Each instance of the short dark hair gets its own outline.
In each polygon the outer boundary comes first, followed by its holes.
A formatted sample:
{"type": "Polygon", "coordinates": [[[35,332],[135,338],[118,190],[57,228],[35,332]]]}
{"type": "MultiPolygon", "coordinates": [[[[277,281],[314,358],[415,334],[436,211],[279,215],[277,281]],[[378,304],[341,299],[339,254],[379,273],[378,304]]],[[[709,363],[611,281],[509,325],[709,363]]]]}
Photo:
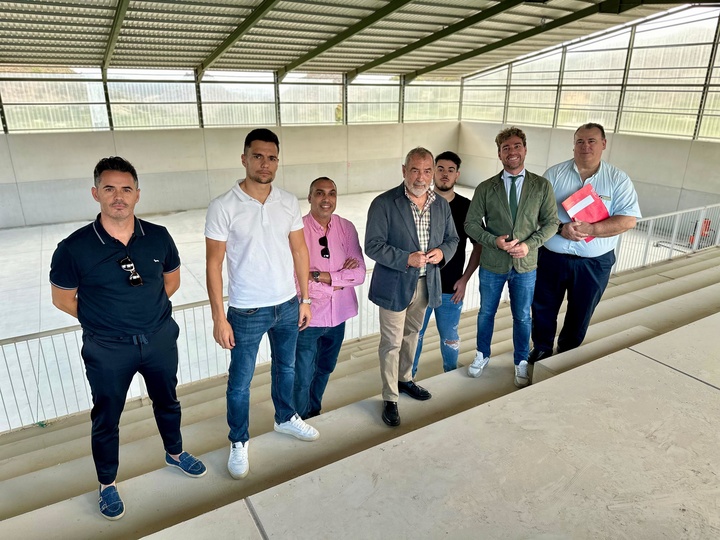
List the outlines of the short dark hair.
{"type": "Polygon", "coordinates": [[[100,186],[100,177],[103,172],[108,171],[116,171],[131,174],[135,183],[135,187],[137,190],[139,184],[136,170],[132,164],[123,158],[118,156],[111,156],[100,160],[96,165],[94,169],[94,184],[96,188],[100,186]]]}
{"type": "Polygon", "coordinates": [[[312,195],[313,188],[316,183],[324,180],[332,182],[334,186],[336,191],[337,191],[337,186],[335,182],[331,179],[328,177],[322,176],[324,177],[319,177],[312,181],[309,188],[309,196],[312,195]]]}
{"type": "Polygon", "coordinates": [[[597,123],[587,123],[582,125],[575,131],[574,135],[576,135],[578,131],[585,129],[585,130],[590,129],[598,129],[600,130],[602,139],[605,140],[606,138],[604,127],[601,124],[597,123]]]}
{"type": "Polygon", "coordinates": [[[258,128],[251,131],[246,137],[244,143],[244,153],[247,153],[253,141],[259,141],[263,142],[274,143],[279,151],[279,140],[276,134],[267,128],[258,128]]]}
{"type": "Polygon", "coordinates": [[[435,163],[437,166],[438,161],[443,160],[447,160],[452,161],[455,165],[457,170],[459,170],[462,162],[461,158],[455,153],[451,151],[445,151],[438,155],[435,159],[435,163]]]}
{"type": "Polygon", "coordinates": [[[406,168],[409,164],[410,160],[414,157],[424,158],[429,156],[432,161],[434,158],[433,154],[427,149],[423,147],[416,147],[407,153],[404,164],[406,168]]]}
{"type": "Polygon", "coordinates": [[[498,150],[500,150],[502,144],[509,139],[514,136],[519,137],[522,141],[524,147],[527,147],[526,140],[526,136],[520,128],[514,126],[505,129],[499,132],[495,139],[498,150]]]}

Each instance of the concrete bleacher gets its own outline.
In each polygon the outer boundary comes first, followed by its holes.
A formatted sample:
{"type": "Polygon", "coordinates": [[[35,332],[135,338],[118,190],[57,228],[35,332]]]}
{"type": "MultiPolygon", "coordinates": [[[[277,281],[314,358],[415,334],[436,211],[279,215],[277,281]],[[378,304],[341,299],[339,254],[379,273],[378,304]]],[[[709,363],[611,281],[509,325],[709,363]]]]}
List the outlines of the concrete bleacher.
{"type": "MultiPolygon", "coordinates": [[[[630,532],[648,524],[647,534],[624,534],[633,538],[713,537],[702,533],[720,528],[720,514],[701,498],[717,499],[717,482],[713,488],[708,475],[720,472],[720,459],[706,449],[717,446],[720,373],[717,363],[717,326],[720,307],[720,249],[713,249],[613,277],[582,347],[550,358],[535,367],[533,386],[518,393],[512,383],[511,318],[507,304],[497,314],[491,364],[480,379],[469,379],[464,368],[443,375],[434,324],[427,333],[418,376],[434,397],[423,403],[400,397],[401,427],[390,430],[382,422],[376,335],[345,343],[324,400],[324,414],[310,421],[322,433],[318,442],[306,443],[273,432],[268,365],[257,367],[251,395],[250,475],[242,481],[231,480],[226,469],[228,451],[224,376],[180,388],[185,447],[208,464],[208,476],[192,480],[164,465],[162,447],[148,403],[129,402],[122,419],[119,488],[128,512],[119,522],[108,522],[99,515],[89,439],[89,413],[79,414],[42,428],[35,427],[0,435],[0,538],[134,538],[149,535],[164,538],[361,537],[443,536],[480,538],[537,536],[550,538],[617,537],[612,528],[626,526],[630,532]],[[680,429],[683,439],[675,442],[673,402],[693,417],[680,429]],[[673,531],[682,524],[689,532],[684,535],[651,535],[661,525],[673,531]],[[586,534],[579,534],[584,511],[592,512],[586,534]],[[645,475],[647,498],[639,497],[645,475]],[[620,442],[624,436],[632,442],[626,450],[620,442]],[[673,516],[655,517],[660,508],[673,516]],[[629,490],[611,494],[611,486],[629,490]],[[558,447],[561,434],[568,447],[558,447]],[[656,460],[660,448],[667,459],[656,460]],[[603,436],[613,441],[604,449],[603,436]],[[626,484],[639,481],[633,492],[626,484]]],[[[475,350],[475,313],[465,313],[461,320],[460,364],[469,365],[475,350]]]]}

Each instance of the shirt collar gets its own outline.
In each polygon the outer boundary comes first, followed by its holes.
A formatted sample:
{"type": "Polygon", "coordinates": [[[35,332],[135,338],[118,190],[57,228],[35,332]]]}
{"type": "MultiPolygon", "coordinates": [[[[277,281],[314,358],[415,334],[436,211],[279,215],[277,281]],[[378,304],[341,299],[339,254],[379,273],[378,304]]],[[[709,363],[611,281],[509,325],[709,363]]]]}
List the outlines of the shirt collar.
{"type": "MultiPolygon", "coordinates": [[[[305,215],[309,218],[311,227],[317,232],[324,233],[325,231],[324,227],[315,219],[311,212],[307,212],[309,213],[305,215]]],[[[335,216],[336,215],[332,214],[329,221],[327,227],[329,231],[332,226],[335,216]]]]}
{"type": "MultiPolygon", "coordinates": [[[[101,215],[100,213],[96,216],[96,220],[92,224],[93,229],[99,240],[104,245],[117,240],[109,234],[104,228],[101,223],[101,215]]],[[[145,234],[144,230],[140,221],[135,215],[134,218],[135,225],[134,232],[134,236],[144,236],[145,234]]]]}
{"type": "MultiPolygon", "coordinates": [[[[258,203],[260,202],[249,195],[240,187],[240,183],[245,180],[239,180],[233,185],[233,190],[240,200],[244,202],[254,201],[258,203]]],[[[266,203],[274,201],[276,196],[276,191],[272,185],[271,185],[269,194],[265,202],[266,203]]]]}
{"type": "Polygon", "coordinates": [[[526,170],[524,167],[520,173],[516,175],[512,175],[505,170],[503,170],[503,180],[507,180],[510,181],[511,177],[512,176],[513,176],[524,179],[524,178],[526,174],[526,170]]]}

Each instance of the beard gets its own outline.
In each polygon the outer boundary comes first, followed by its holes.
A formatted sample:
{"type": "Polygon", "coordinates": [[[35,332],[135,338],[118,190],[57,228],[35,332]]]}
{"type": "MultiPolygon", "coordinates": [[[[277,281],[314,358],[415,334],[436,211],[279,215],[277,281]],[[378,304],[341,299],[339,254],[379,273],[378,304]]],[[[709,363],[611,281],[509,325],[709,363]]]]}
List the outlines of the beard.
{"type": "Polygon", "coordinates": [[[405,186],[407,191],[415,197],[421,197],[430,190],[432,184],[425,186],[419,186],[409,185],[406,181],[405,186]]]}
{"type": "Polygon", "coordinates": [[[260,184],[269,184],[273,182],[274,180],[274,175],[273,175],[269,177],[265,177],[258,175],[254,175],[250,176],[249,174],[248,178],[253,181],[260,184]]]}
{"type": "Polygon", "coordinates": [[[440,191],[445,192],[449,191],[453,189],[454,185],[449,185],[437,184],[436,182],[435,187],[436,189],[440,191]]]}

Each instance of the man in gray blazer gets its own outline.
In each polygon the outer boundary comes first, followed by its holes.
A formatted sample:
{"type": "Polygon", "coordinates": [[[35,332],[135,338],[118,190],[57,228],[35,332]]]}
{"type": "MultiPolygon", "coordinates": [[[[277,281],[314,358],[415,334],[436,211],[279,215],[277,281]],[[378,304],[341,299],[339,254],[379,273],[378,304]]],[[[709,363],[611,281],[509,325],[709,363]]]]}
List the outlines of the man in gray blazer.
{"type": "Polygon", "coordinates": [[[382,418],[388,426],[399,426],[400,420],[397,404],[400,391],[417,400],[429,400],[432,394],[412,381],[412,367],[419,333],[427,306],[436,307],[441,303],[441,288],[440,269],[454,254],[459,241],[448,202],[436,196],[432,189],[434,166],[432,152],[419,146],[409,152],[402,167],[404,183],[378,196],[369,207],[365,243],[365,254],[376,262],[371,281],[369,299],[379,306],[380,336],[379,354],[384,404],[382,418]]]}

